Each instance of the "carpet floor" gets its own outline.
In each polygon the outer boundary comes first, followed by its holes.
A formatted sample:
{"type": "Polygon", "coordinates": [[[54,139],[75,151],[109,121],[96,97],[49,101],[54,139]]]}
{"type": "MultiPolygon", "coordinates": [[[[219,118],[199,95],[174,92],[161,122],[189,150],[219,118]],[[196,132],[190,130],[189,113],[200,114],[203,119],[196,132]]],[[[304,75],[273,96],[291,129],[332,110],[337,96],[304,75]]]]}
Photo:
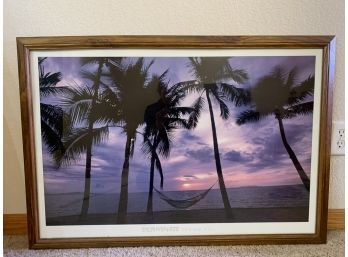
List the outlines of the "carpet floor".
{"type": "Polygon", "coordinates": [[[187,247],[183,246],[179,247],[136,247],[116,248],[84,249],[38,250],[28,250],[27,238],[24,236],[4,236],[4,256],[39,257],[78,257],[82,256],[95,257],[101,256],[106,257],[120,256],[121,257],[170,257],[174,256],[183,257],[221,257],[297,257],[339,257],[344,256],[344,230],[338,230],[336,231],[329,231],[327,244],[319,245],[285,245],[277,246],[273,245],[261,246],[207,246],[187,247]]]}

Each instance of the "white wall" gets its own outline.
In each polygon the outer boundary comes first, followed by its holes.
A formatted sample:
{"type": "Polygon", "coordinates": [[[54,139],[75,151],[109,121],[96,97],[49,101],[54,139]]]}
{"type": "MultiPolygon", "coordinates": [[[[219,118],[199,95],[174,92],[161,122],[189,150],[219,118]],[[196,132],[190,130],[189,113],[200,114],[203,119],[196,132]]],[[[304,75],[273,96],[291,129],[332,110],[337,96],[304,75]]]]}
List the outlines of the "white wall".
{"type": "MultiPolygon", "coordinates": [[[[4,7],[4,213],[22,213],[26,212],[25,205],[24,177],[18,84],[16,45],[15,38],[19,36],[82,35],[131,35],[135,34],[164,35],[274,35],[337,35],[336,79],[334,93],[333,120],[344,120],[344,0],[290,0],[226,0],[204,1],[192,0],[188,1],[142,0],[125,1],[113,0],[96,1],[90,0],[61,0],[57,1],[27,0],[4,0],[4,7]]],[[[344,157],[333,157],[331,169],[330,201],[329,208],[344,208],[344,157]]]]}

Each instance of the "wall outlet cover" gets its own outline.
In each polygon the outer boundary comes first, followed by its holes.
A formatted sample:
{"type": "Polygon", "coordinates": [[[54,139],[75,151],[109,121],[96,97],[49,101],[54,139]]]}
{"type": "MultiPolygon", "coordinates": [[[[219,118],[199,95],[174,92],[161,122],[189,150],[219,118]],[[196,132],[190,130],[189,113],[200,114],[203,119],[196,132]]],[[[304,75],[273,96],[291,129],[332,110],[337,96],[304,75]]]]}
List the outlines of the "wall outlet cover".
{"type": "Polygon", "coordinates": [[[345,123],[341,121],[334,121],[332,124],[332,132],[331,151],[331,155],[344,155],[345,153],[345,123]]]}

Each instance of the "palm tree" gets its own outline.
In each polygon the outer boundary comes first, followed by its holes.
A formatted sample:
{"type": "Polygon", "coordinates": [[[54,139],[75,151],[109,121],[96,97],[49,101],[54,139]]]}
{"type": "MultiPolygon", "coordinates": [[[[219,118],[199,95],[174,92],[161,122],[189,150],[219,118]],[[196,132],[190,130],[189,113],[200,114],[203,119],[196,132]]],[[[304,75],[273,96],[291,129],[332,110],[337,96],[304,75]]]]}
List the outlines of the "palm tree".
{"type": "Polygon", "coordinates": [[[116,119],[117,113],[112,106],[103,99],[104,95],[109,89],[102,79],[103,73],[105,68],[111,65],[116,66],[120,63],[121,58],[94,57],[90,58],[80,58],[82,66],[88,65],[92,65],[96,66],[96,72],[91,72],[84,69],[81,73],[82,77],[89,80],[93,83],[92,87],[71,87],[69,91],[64,96],[62,102],[67,108],[72,125],[85,126],[69,130],[65,137],[65,149],[64,153],[56,156],[57,163],[68,162],[79,159],[82,153],[86,153],[85,175],[84,196],[81,211],[81,216],[86,217],[89,207],[90,190],[91,180],[92,154],[92,148],[93,144],[99,144],[107,138],[108,132],[108,128],[107,123],[116,119]],[[104,123],[104,126],[94,127],[96,123],[104,123]],[[106,87],[103,95],[100,90],[101,86],[106,87]]]}
{"type": "Polygon", "coordinates": [[[123,130],[126,135],[126,142],[124,154],[124,161],[121,176],[121,185],[117,221],[119,223],[124,223],[126,215],[128,202],[128,187],[129,165],[130,158],[133,156],[136,137],[137,129],[144,121],[144,113],[147,106],[158,99],[156,85],[152,81],[149,70],[153,63],[153,60],[146,64],[144,58],[139,58],[135,61],[124,62],[120,67],[110,66],[110,78],[112,79],[114,86],[114,93],[117,94],[120,104],[120,110],[122,117],[122,126],[123,130]]]}
{"type": "Polygon", "coordinates": [[[177,83],[176,87],[186,92],[195,92],[201,94],[196,101],[203,107],[203,99],[202,95],[204,92],[208,103],[211,124],[213,139],[214,154],[220,190],[222,198],[227,215],[229,215],[231,208],[224,180],[221,164],[214,114],[211,98],[213,98],[219,106],[220,110],[220,117],[225,120],[228,119],[230,112],[226,102],[234,103],[237,107],[248,102],[248,96],[247,91],[223,82],[230,80],[240,83],[248,79],[247,73],[243,70],[232,68],[229,62],[229,57],[191,57],[189,60],[188,67],[191,73],[195,78],[194,80],[177,83]]]}
{"type": "Polygon", "coordinates": [[[204,92],[208,103],[213,140],[215,162],[221,195],[223,201],[227,216],[230,216],[231,212],[231,207],[226,188],[222,171],[219,148],[213,108],[211,98],[219,105],[220,111],[220,117],[225,120],[229,118],[230,112],[226,102],[234,103],[237,107],[248,102],[248,93],[244,89],[236,87],[230,84],[224,83],[224,81],[234,81],[238,83],[241,83],[248,79],[247,73],[243,70],[232,68],[229,62],[230,57],[190,57],[189,60],[188,67],[191,73],[195,78],[194,80],[177,83],[176,87],[188,93],[193,92],[200,94],[200,95],[196,101],[201,103],[202,109],[204,105],[202,95],[204,92]]]}
{"type": "MultiPolygon", "coordinates": [[[[64,117],[62,108],[48,103],[40,102],[41,125],[42,137],[50,153],[58,151],[62,151],[63,147],[61,140],[63,129],[64,117]]],[[[56,85],[61,81],[62,77],[61,72],[49,73],[51,72],[45,73],[43,62],[48,58],[39,58],[38,64],[39,66],[39,85],[40,97],[49,97],[54,96],[62,92],[66,89],[56,85]]]]}
{"type": "Polygon", "coordinates": [[[111,58],[105,57],[89,58],[85,58],[81,58],[81,63],[84,65],[93,63],[97,63],[98,66],[95,74],[88,72],[84,72],[83,75],[93,81],[93,87],[92,85],[93,92],[93,96],[90,107],[88,121],[88,134],[90,135],[88,138],[89,140],[86,151],[86,162],[85,181],[85,185],[83,203],[81,213],[82,216],[85,216],[87,214],[89,206],[89,201],[91,177],[91,166],[92,152],[93,136],[92,138],[93,132],[93,127],[96,120],[95,113],[95,108],[98,97],[100,85],[103,83],[101,79],[104,66],[108,66],[111,64],[116,66],[120,63],[120,58],[111,58]]]}
{"type": "Polygon", "coordinates": [[[282,142],[300,177],[303,184],[308,191],[310,190],[310,180],[301,165],[287,140],[284,129],[283,120],[301,115],[305,115],[311,113],[313,110],[313,101],[307,99],[313,94],[314,86],[314,77],[310,76],[305,80],[298,84],[296,84],[297,76],[298,76],[296,68],[293,68],[287,75],[282,67],[276,67],[270,74],[261,78],[253,88],[251,88],[251,100],[253,104],[251,109],[242,112],[237,118],[237,124],[240,125],[250,122],[255,122],[270,115],[274,115],[278,123],[281,136],[282,142]]]}
{"type": "Polygon", "coordinates": [[[145,111],[144,121],[146,125],[144,131],[144,141],[142,147],[143,152],[148,155],[151,161],[150,168],[150,177],[148,197],[147,207],[147,211],[150,215],[153,210],[154,171],[155,169],[155,165],[161,177],[161,187],[163,187],[163,173],[160,159],[157,153],[157,149],[159,149],[159,154],[166,158],[169,157],[171,147],[173,131],[180,128],[191,129],[196,126],[200,113],[201,108],[197,104],[190,107],[184,107],[180,106],[181,102],[185,98],[185,94],[174,87],[169,88],[168,83],[165,78],[166,72],[157,78],[159,80],[153,79],[153,83],[158,84],[158,89],[159,97],[158,101],[148,106],[145,111]]]}

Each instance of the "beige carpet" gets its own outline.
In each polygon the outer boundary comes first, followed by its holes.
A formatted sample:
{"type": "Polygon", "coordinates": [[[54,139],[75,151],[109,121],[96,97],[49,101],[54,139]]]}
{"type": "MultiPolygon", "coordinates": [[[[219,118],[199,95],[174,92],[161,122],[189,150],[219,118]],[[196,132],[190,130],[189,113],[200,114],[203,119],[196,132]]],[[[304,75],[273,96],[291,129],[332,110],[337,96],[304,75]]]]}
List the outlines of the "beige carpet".
{"type": "Polygon", "coordinates": [[[339,257],[344,256],[344,231],[330,231],[328,235],[328,243],[324,245],[303,245],[263,246],[228,246],[206,247],[141,247],[86,249],[58,250],[27,250],[27,239],[23,236],[4,236],[4,256],[29,257],[37,256],[44,257],[73,257],[77,256],[102,257],[116,256],[129,257],[145,257],[150,256],[155,257],[170,257],[174,256],[185,257],[202,257],[206,256],[217,257],[289,257],[339,257]]]}

